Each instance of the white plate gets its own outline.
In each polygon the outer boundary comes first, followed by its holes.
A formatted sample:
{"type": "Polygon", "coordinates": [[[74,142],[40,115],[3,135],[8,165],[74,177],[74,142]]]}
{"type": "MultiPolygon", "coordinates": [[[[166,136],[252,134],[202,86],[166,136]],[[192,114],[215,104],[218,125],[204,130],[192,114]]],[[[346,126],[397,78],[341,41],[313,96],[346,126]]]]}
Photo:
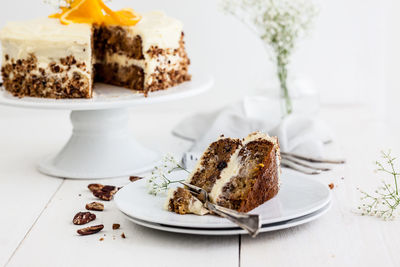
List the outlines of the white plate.
{"type": "Polygon", "coordinates": [[[198,71],[193,75],[192,80],[168,89],[149,93],[147,98],[143,94],[124,88],[100,83],[96,83],[94,91],[93,98],[89,99],[52,99],[29,97],[17,98],[3,88],[0,87],[0,104],[21,107],[48,109],[88,110],[93,110],[117,108],[123,108],[146,104],[165,102],[193,96],[200,94],[211,88],[213,84],[213,80],[211,76],[198,71]]]}
{"type": "MultiPolygon", "coordinates": [[[[186,234],[205,235],[227,235],[248,234],[245,230],[238,228],[221,229],[219,228],[202,229],[200,228],[190,228],[174,227],[166,225],[158,224],[151,223],[130,217],[128,215],[124,214],[129,220],[139,225],[150,228],[169,232],[186,234]]],[[[263,225],[258,233],[280,230],[296,226],[307,223],[314,220],[318,218],[327,212],[331,206],[330,201],[327,205],[316,211],[310,214],[293,219],[278,223],[268,224],[263,225]]]]}
{"type": "MultiPolygon", "coordinates": [[[[250,212],[256,214],[261,214],[261,224],[268,224],[285,221],[303,216],[319,210],[330,202],[331,194],[327,186],[298,173],[284,169],[282,175],[281,188],[277,196],[250,212]]],[[[133,218],[148,222],[173,226],[199,228],[224,228],[235,227],[235,225],[226,219],[215,216],[199,216],[190,214],[182,216],[165,210],[163,208],[166,198],[166,194],[161,194],[156,196],[148,194],[147,180],[143,179],[134,183],[129,184],[121,189],[115,196],[115,202],[117,207],[124,213],[133,218]]],[[[177,179],[184,179],[186,175],[184,172],[176,172],[173,176],[177,179]]]]}

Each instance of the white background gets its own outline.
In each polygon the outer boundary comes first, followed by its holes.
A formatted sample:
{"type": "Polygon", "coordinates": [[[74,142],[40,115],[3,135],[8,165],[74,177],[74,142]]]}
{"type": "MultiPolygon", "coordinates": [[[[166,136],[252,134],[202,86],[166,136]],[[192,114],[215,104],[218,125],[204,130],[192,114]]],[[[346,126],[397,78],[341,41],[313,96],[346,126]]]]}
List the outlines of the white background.
{"type": "MultiPolygon", "coordinates": [[[[317,22],[311,35],[300,43],[291,65],[291,74],[306,79],[307,83],[316,88],[320,94],[322,104],[365,104],[380,113],[388,95],[391,99],[397,88],[396,62],[399,57],[398,48],[397,14],[400,9],[395,0],[378,1],[374,0],[331,0],[319,2],[320,12],[317,22]]],[[[193,63],[199,70],[212,73],[216,80],[216,86],[211,92],[198,98],[202,104],[193,106],[193,102],[177,105],[189,106],[197,110],[213,109],[238,99],[247,94],[253,94],[258,91],[267,90],[277,92],[277,83],[273,67],[261,43],[256,36],[234,18],[221,12],[217,0],[150,0],[144,1],[114,0],[109,4],[112,8],[131,7],[141,12],[157,9],[163,10],[168,14],[184,21],[188,51],[193,63]]],[[[17,0],[9,1],[1,0],[0,15],[0,28],[9,20],[19,20],[45,16],[52,12],[53,8],[37,0],[17,0]]]]}

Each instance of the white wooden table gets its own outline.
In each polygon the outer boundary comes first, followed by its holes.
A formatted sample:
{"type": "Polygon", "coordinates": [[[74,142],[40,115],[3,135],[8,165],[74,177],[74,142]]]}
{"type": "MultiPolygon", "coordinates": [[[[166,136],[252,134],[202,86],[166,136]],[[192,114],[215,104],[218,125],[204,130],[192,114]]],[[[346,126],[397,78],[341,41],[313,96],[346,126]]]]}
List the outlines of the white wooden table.
{"type": "MultiPolygon", "coordinates": [[[[379,119],[365,107],[355,106],[332,106],[321,109],[321,116],[330,124],[336,135],[334,144],[348,161],[346,165],[314,178],[326,184],[335,183],[332,208],[326,215],[311,223],[285,230],[262,234],[254,239],[244,236],[216,237],[175,234],[148,229],[129,222],[114,207],[113,202],[105,202],[106,210],[98,213],[96,222],[105,224],[105,229],[99,234],[81,237],[76,234],[77,227],[71,221],[76,212],[83,211],[86,203],[95,200],[85,186],[93,181],[75,181],[48,177],[37,172],[34,166],[39,159],[59,149],[67,139],[71,128],[67,112],[26,110],[0,107],[0,266],[205,266],[400,266],[400,221],[384,222],[374,218],[358,216],[352,212],[358,204],[357,187],[370,189],[380,181],[374,173],[374,161],[379,158],[380,149],[392,148],[395,154],[400,155],[400,143],[396,138],[400,132],[400,125],[379,119]],[[113,222],[121,225],[121,230],[111,230],[113,222]],[[122,231],[126,235],[126,239],[121,238],[122,231]]],[[[188,147],[188,143],[174,137],[170,133],[172,127],[188,113],[178,108],[160,112],[155,107],[130,111],[141,116],[132,116],[131,126],[135,128],[135,136],[150,147],[165,152],[182,152],[188,147]]],[[[128,176],[99,182],[120,185],[129,183],[128,176]]]]}

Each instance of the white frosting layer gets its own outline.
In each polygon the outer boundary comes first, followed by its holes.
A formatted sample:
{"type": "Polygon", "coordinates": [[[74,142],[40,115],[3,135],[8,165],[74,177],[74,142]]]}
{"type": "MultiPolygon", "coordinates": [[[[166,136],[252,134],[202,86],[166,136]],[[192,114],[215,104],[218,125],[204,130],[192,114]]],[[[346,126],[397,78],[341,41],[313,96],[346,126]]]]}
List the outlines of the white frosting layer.
{"type": "Polygon", "coordinates": [[[156,46],[162,49],[171,48],[175,49],[179,47],[179,39],[180,41],[183,25],[179,20],[166,16],[164,12],[158,11],[151,11],[153,12],[146,13],[142,15],[142,19],[134,26],[124,27],[131,37],[138,35],[140,35],[142,39],[143,52],[147,52],[152,46],[156,46]]]}
{"type": "Polygon", "coordinates": [[[223,187],[229,182],[231,178],[238,175],[241,168],[239,153],[242,147],[243,146],[239,146],[229,160],[226,168],[223,169],[220,175],[220,178],[216,180],[212,189],[209,195],[210,200],[214,203],[216,203],[218,197],[222,191],[223,187]]]}
{"type": "Polygon", "coordinates": [[[86,24],[77,24],[63,25],[56,19],[43,18],[45,19],[37,19],[29,21],[9,22],[0,32],[0,39],[2,43],[2,48],[3,54],[15,59],[22,59],[27,58],[29,54],[34,54],[37,58],[39,62],[48,63],[67,56],[73,55],[77,61],[91,63],[92,52],[91,51],[91,26],[86,24]]]}

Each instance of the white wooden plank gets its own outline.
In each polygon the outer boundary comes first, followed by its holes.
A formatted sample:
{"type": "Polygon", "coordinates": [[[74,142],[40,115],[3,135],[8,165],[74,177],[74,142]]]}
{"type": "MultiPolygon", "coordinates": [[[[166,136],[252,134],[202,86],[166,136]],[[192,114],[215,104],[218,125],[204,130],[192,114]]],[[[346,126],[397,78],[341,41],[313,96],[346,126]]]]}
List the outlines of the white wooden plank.
{"type": "Polygon", "coordinates": [[[20,116],[16,109],[0,107],[0,187],[2,191],[0,195],[1,210],[0,221],[0,267],[6,263],[41,213],[55,192],[64,180],[51,178],[38,173],[35,166],[38,160],[51,152],[58,143],[62,144],[64,137],[63,128],[57,128],[62,132],[58,133],[50,124],[52,117],[43,116],[37,120],[34,119],[38,113],[33,112],[33,114],[25,111],[24,116],[20,116]],[[52,131],[56,134],[54,138],[48,139],[48,131],[52,131]]]}
{"type": "MultiPolygon", "coordinates": [[[[129,221],[114,207],[114,203],[105,201],[105,211],[96,213],[97,219],[89,225],[104,224],[106,228],[100,233],[89,236],[78,236],[75,231],[83,226],[73,225],[71,221],[76,212],[85,210],[84,206],[95,199],[86,188],[88,181],[66,181],[29,234],[10,262],[8,266],[23,266],[29,263],[30,266],[125,266],[129,265],[140,266],[184,266],[188,264],[192,266],[204,266],[205,259],[208,266],[238,266],[238,236],[228,237],[210,237],[185,235],[169,233],[148,229],[134,224],[129,221]],[[112,223],[121,223],[121,230],[112,230],[112,223]],[[126,235],[126,239],[121,238],[122,231],[126,235]],[[103,241],[98,240],[103,237],[103,241]]],[[[120,185],[128,182],[128,177],[115,180],[98,182],[120,185]]]]}
{"type": "Polygon", "coordinates": [[[338,168],[333,172],[316,178],[327,184],[334,181],[337,186],[333,191],[333,206],[329,213],[318,220],[303,226],[262,235],[255,239],[243,237],[241,243],[241,266],[258,266],[262,263],[271,266],[399,266],[398,249],[399,243],[400,221],[384,222],[376,218],[364,217],[354,214],[353,210],[359,202],[356,187],[372,189],[379,184],[379,180],[373,172],[374,162],[379,156],[379,150],[391,147],[399,151],[399,142],[393,142],[384,122],[371,120],[367,112],[353,108],[339,110],[325,115],[337,134],[337,142],[341,147],[348,162],[344,168],[338,168]]]}

